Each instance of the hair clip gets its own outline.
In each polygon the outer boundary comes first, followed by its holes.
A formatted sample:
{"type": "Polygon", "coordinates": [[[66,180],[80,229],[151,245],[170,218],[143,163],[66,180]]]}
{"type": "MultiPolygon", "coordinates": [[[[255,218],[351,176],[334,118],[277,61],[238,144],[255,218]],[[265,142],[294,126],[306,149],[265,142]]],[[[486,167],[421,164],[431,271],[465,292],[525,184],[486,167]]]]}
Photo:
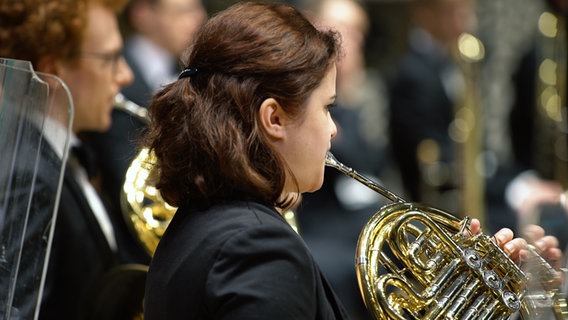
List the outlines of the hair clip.
{"type": "Polygon", "coordinates": [[[193,76],[198,72],[198,69],[195,67],[191,67],[191,66],[186,68],[179,74],[178,79],[180,79],[193,76]]]}

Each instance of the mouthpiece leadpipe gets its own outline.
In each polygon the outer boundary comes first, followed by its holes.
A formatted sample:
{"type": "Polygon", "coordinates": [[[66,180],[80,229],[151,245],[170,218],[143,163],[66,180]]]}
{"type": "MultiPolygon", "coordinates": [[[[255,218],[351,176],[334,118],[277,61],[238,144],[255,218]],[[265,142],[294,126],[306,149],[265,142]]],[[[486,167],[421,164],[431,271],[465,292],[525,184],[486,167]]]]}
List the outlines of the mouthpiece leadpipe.
{"type": "Polygon", "coordinates": [[[406,201],[390,191],[381,186],[377,183],[360,174],[353,169],[344,165],[337,160],[331,152],[327,152],[325,161],[325,165],[336,169],[350,177],[360,182],[366,186],[377,192],[391,201],[396,202],[405,203],[406,201]]]}
{"type": "Polygon", "coordinates": [[[134,116],[139,119],[146,124],[149,124],[148,110],[129,100],[122,94],[118,93],[114,99],[114,107],[118,109],[122,110],[134,116]]]}

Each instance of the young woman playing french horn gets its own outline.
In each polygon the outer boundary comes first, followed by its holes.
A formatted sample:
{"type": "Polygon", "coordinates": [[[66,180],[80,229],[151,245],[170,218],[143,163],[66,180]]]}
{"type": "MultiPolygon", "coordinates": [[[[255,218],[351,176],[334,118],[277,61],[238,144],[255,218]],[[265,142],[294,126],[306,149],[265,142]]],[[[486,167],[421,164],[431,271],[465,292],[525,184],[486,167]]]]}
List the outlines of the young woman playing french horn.
{"type": "MultiPolygon", "coordinates": [[[[341,56],[338,34],[329,30],[319,30],[294,8],[283,4],[239,3],[217,14],[206,23],[190,47],[183,62],[186,67],[177,81],[167,86],[155,96],[150,108],[152,123],[145,143],[156,153],[160,175],[158,187],[166,201],[179,208],[159,244],[149,269],[145,300],[145,319],[346,319],[347,315],[301,238],[280,214],[287,209],[299,204],[302,193],[317,191],[323,184],[325,159],[337,130],[329,112],[335,101],[336,60],[341,56]]],[[[505,229],[494,235],[497,241],[513,259],[517,259],[525,241],[519,238],[513,240],[512,231],[505,229]]],[[[542,241],[536,245],[554,258],[560,255],[553,238],[543,236],[541,229],[535,228],[533,235],[542,241]]],[[[471,227],[479,233],[479,221],[474,221],[471,227]]]]}

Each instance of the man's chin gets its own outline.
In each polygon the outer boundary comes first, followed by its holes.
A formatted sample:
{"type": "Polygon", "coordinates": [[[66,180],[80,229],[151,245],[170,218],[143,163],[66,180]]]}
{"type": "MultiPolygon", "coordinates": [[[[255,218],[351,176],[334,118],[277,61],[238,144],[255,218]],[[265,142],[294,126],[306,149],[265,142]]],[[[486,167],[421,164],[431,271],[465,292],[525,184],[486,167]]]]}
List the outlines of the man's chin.
{"type": "Polygon", "coordinates": [[[104,132],[110,129],[112,122],[110,118],[105,121],[101,122],[97,127],[92,129],[91,131],[100,132],[104,132]]]}
{"type": "Polygon", "coordinates": [[[99,131],[102,132],[108,131],[110,129],[111,125],[110,121],[109,123],[104,126],[101,127],[99,131]]]}

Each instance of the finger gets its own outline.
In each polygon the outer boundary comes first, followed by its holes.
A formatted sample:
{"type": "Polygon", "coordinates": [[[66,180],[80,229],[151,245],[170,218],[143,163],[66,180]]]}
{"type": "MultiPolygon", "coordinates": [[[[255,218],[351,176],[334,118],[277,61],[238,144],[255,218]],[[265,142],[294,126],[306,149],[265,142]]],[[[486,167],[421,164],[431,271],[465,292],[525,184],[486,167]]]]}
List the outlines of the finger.
{"type": "Polygon", "coordinates": [[[477,234],[481,232],[481,225],[479,220],[474,218],[470,222],[470,229],[473,234],[477,234]]]}
{"type": "Polygon", "coordinates": [[[519,254],[523,252],[527,245],[526,241],[522,238],[516,238],[510,241],[508,241],[505,245],[504,243],[503,249],[508,256],[512,259],[517,262],[525,258],[519,254]]]}
{"type": "Polygon", "coordinates": [[[559,270],[563,265],[561,258],[562,260],[562,252],[560,249],[556,248],[551,248],[546,251],[546,255],[545,259],[549,262],[554,269],[559,270]]]}
{"type": "Polygon", "coordinates": [[[544,229],[541,227],[537,225],[531,224],[532,225],[527,225],[523,230],[523,237],[525,238],[528,243],[533,243],[538,240],[544,237],[545,233],[544,229]]]}
{"type": "Polygon", "coordinates": [[[507,228],[503,228],[496,233],[495,233],[494,237],[498,246],[502,249],[505,244],[513,239],[513,232],[511,229],[507,228]]]}
{"type": "Polygon", "coordinates": [[[540,251],[538,252],[545,252],[550,249],[558,247],[559,243],[557,238],[553,236],[547,235],[549,236],[544,236],[534,242],[534,246],[540,251]]]}
{"type": "Polygon", "coordinates": [[[534,246],[539,253],[553,268],[557,269],[562,267],[561,258],[562,260],[562,251],[558,247],[558,239],[553,236],[545,236],[535,242],[534,246]]]}

